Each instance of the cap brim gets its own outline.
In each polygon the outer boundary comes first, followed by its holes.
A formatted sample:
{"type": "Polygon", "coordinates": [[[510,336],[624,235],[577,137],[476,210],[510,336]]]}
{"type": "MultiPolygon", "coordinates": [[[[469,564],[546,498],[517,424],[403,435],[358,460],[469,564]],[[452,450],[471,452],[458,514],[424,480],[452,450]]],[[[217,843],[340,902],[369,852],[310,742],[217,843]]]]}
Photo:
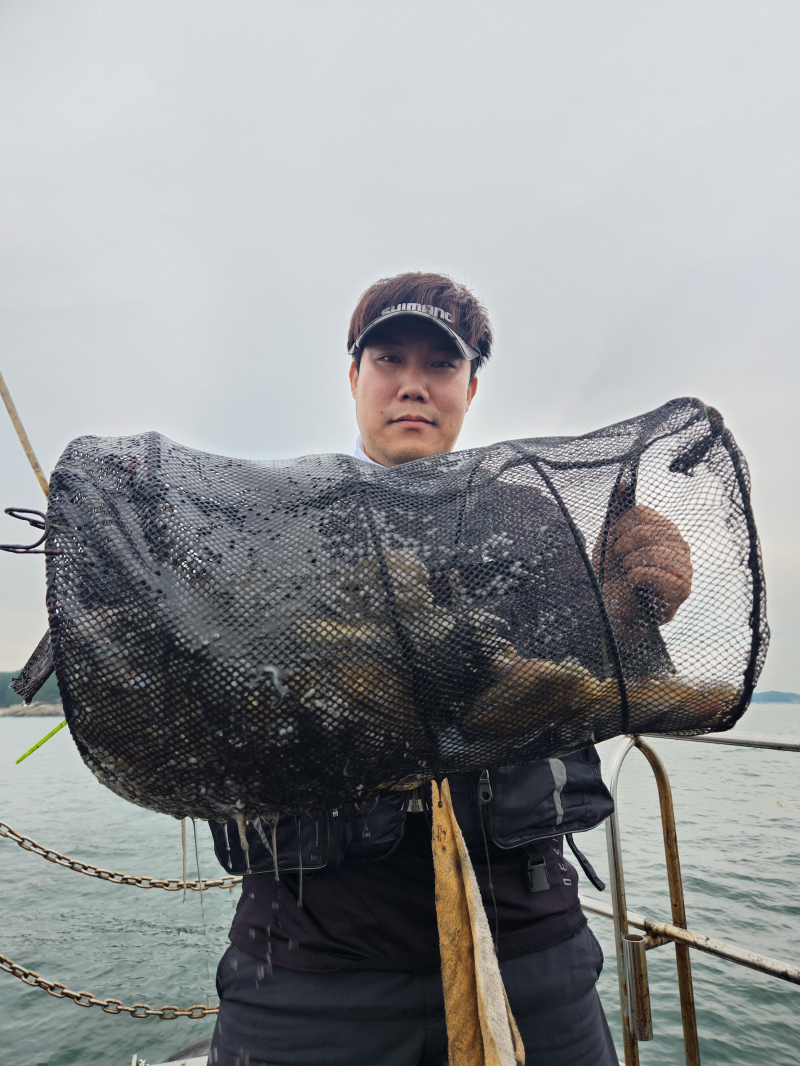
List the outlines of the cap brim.
{"type": "Polygon", "coordinates": [[[350,350],[352,356],[356,350],[363,349],[366,339],[383,324],[389,320],[403,317],[421,319],[436,326],[446,333],[456,345],[459,352],[465,360],[470,361],[480,358],[480,352],[472,347],[451,327],[445,322],[425,312],[403,309],[387,312],[371,322],[356,339],[350,350]]]}

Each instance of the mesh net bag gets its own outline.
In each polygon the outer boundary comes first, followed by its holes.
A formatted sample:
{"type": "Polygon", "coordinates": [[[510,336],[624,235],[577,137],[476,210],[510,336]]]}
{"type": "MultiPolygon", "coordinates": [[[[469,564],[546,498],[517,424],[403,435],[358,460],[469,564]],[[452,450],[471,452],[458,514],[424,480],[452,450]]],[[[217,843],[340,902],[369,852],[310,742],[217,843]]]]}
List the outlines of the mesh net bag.
{"type": "Polygon", "coordinates": [[[52,476],[49,503],[48,603],[54,659],[68,723],[83,759],[103,784],[134,803],[177,816],[225,818],[316,810],[443,775],[557,755],[623,732],[703,732],[730,728],[746,708],[765,655],[767,631],[761,558],[750,506],[747,466],[717,411],[683,398],[644,415],[581,437],[520,440],[429,458],[386,470],[340,454],[260,463],[200,453],[153,433],[119,438],[80,437],[67,447],[52,476]],[[667,625],[657,597],[643,587],[623,598],[613,550],[616,525],[635,506],[650,509],[676,525],[692,551],[692,592],[667,625]]]}

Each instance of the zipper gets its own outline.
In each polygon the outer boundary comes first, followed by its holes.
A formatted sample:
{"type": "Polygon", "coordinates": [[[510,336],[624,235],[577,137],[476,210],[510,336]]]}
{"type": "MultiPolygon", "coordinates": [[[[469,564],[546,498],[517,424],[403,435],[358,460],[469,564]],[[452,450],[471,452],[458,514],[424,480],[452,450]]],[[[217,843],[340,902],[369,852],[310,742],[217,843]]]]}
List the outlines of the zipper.
{"type": "Polygon", "coordinates": [[[486,805],[492,800],[493,794],[490,778],[489,769],[485,769],[481,772],[478,784],[478,797],[481,805],[486,805]]]}
{"type": "MultiPolygon", "coordinates": [[[[524,847],[526,844],[557,837],[564,838],[565,832],[559,827],[552,827],[547,831],[535,834],[535,836],[525,840],[510,844],[501,844],[495,840],[496,845],[503,850],[513,850],[520,847],[524,847]]],[[[603,823],[607,819],[603,819],[594,825],[579,829],[570,830],[571,834],[585,833],[590,831],[603,823]]]]}

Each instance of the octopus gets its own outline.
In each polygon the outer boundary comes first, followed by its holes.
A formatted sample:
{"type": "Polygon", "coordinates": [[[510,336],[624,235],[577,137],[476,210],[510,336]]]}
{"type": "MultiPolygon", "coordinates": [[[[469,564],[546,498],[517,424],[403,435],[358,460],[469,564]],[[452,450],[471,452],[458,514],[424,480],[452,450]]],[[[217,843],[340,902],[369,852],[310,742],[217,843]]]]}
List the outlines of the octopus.
{"type": "MultiPolygon", "coordinates": [[[[469,638],[473,668],[483,677],[480,690],[465,709],[455,711],[444,728],[450,752],[456,737],[463,737],[466,745],[479,740],[521,740],[543,730],[584,723],[586,736],[612,736],[621,730],[621,703],[618,682],[613,678],[599,678],[573,658],[559,662],[521,656],[511,642],[500,635],[500,620],[482,610],[455,610],[435,604],[425,564],[410,551],[387,551],[383,569],[377,559],[368,559],[340,575],[337,591],[340,603],[347,605],[346,621],[336,616],[303,620],[296,624],[291,635],[319,659],[312,685],[308,666],[289,675],[289,688],[310,687],[314,695],[325,691],[325,706],[332,702],[351,715],[407,731],[414,743],[428,744],[416,719],[412,686],[402,665],[387,658],[383,649],[397,647],[399,630],[405,634],[421,662],[431,657],[431,648],[447,648],[447,638],[457,633],[469,638]],[[390,583],[395,614],[389,609],[386,585],[390,583]]],[[[653,677],[626,681],[630,731],[637,732],[714,728],[737,703],[741,690],[725,682],[703,683],[677,677],[653,677]]]]}

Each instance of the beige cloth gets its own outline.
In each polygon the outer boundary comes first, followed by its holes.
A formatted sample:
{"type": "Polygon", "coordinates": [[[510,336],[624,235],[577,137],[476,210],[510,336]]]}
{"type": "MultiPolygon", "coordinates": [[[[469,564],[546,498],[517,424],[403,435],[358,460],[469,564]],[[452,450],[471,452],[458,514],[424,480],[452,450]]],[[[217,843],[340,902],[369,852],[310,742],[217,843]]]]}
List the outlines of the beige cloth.
{"type": "Polygon", "coordinates": [[[486,914],[468,851],[454,815],[448,782],[444,779],[440,790],[436,782],[432,782],[433,804],[433,851],[436,901],[450,1066],[522,1066],[525,1061],[524,1047],[508,1003],[486,914]]]}

